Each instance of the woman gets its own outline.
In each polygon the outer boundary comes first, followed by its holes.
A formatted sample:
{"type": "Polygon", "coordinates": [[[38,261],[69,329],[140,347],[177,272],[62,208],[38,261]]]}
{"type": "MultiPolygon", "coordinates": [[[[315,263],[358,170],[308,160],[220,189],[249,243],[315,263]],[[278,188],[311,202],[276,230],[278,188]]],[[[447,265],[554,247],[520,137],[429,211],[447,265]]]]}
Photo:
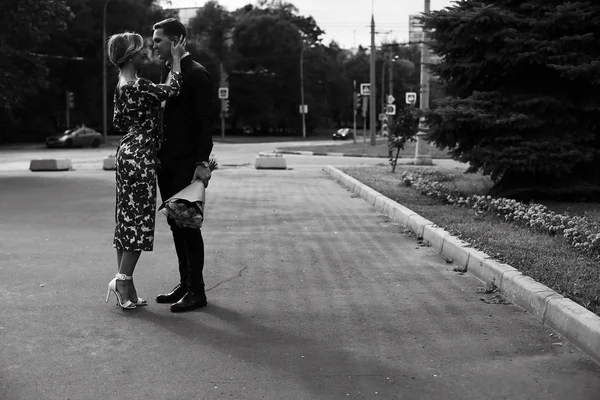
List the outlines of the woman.
{"type": "Polygon", "coordinates": [[[108,42],[108,55],[110,60],[119,70],[119,79],[114,96],[114,110],[113,123],[116,130],[123,133],[116,155],[116,225],[113,244],[117,252],[118,274],[108,285],[107,302],[111,292],[115,293],[118,305],[125,309],[134,309],[138,306],[144,306],[148,302],[138,297],[132,278],[135,267],[142,251],[152,251],[153,247],[155,220],[157,151],[160,144],[160,131],[161,102],[169,97],[178,96],[182,82],[180,60],[185,51],[185,39],[171,41],[171,51],[173,58],[171,75],[166,84],[157,85],[146,79],[137,77],[136,70],[149,59],[142,38],[139,34],[125,32],[111,36],[108,42]]]}

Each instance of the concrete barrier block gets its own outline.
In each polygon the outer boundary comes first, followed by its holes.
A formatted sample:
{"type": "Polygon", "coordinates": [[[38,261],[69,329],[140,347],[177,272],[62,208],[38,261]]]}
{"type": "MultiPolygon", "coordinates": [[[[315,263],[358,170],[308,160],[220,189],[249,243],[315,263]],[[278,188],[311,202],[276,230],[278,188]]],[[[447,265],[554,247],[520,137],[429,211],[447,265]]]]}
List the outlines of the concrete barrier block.
{"type": "Polygon", "coordinates": [[[543,321],[547,302],[551,297],[561,296],[553,290],[527,276],[520,274],[512,274],[504,277],[500,289],[501,294],[509,301],[523,308],[532,314],[541,321],[543,321]]]}
{"type": "Polygon", "coordinates": [[[443,241],[441,254],[447,258],[451,259],[458,266],[464,269],[467,265],[469,254],[466,248],[469,244],[453,236],[446,236],[443,241]]]}
{"type": "Polygon", "coordinates": [[[393,219],[393,217],[394,205],[395,205],[399,204],[389,198],[383,197],[382,206],[382,212],[389,217],[393,219]]]}
{"type": "Polygon", "coordinates": [[[434,225],[434,223],[416,214],[412,214],[407,220],[407,228],[414,232],[418,236],[423,236],[425,226],[434,225]]]}
{"type": "Polygon", "coordinates": [[[431,225],[425,225],[423,232],[423,240],[428,242],[432,248],[439,252],[441,252],[444,239],[447,236],[451,234],[444,229],[431,225]]]}
{"type": "MultiPolygon", "coordinates": [[[[464,249],[469,253],[467,264],[466,266],[469,273],[471,273],[479,279],[487,283],[491,281],[484,278],[488,278],[483,274],[483,266],[485,261],[491,257],[487,254],[474,248],[468,248],[464,249]]],[[[496,282],[496,278],[493,278],[494,282],[496,282]]]]}
{"type": "Polygon", "coordinates": [[[381,212],[383,212],[385,204],[386,204],[386,200],[390,200],[388,198],[382,195],[380,195],[376,197],[374,207],[381,212]]]}
{"type": "Polygon", "coordinates": [[[521,275],[521,273],[510,265],[499,262],[490,258],[485,258],[482,264],[475,265],[476,261],[478,263],[479,259],[476,258],[472,263],[469,259],[469,264],[473,269],[468,269],[471,273],[484,282],[488,283],[493,281],[497,287],[501,288],[503,280],[506,276],[521,275]]]}
{"type": "Polygon", "coordinates": [[[548,299],[547,306],[544,322],[562,334],[565,338],[573,343],[576,343],[579,348],[589,354],[598,362],[600,362],[600,318],[588,310],[567,298],[562,296],[548,299]]]}
{"type": "Polygon", "coordinates": [[[30,170],[35,172],[40,171],[67,171],[72,170],[72,164],[70,159],[35,159],[30,161],[30,170]]]}
{"type": "Polygon", "coordinates": [[[362,190],[361,191],[361,197],[363,197],[367,202],[373,206],[374,206],[376,197],[381,196],[379,193],[372,189],[368,187],[367,187],[362,190]]]}
{"type": "Polygon", "coordinates": [[[287,169],[286,161],[285,157],[281,156],[257,156],[255,160],[255,169],[287,169]]]}
{"type": "Polygon", "coordinates": [[[103,160],[103,170],[116,170],[116,157],[112,156],[109,156],[103,160]]]}
{"type": "Polygon", "coordinates": [[[413,215],[418,215],[411,210],[399,204],[397,204],[393,206],[393,212],[392,219],[393,219],[402,226],[406,228],[407,226],[408,221],[409,217],[413,215]]]}

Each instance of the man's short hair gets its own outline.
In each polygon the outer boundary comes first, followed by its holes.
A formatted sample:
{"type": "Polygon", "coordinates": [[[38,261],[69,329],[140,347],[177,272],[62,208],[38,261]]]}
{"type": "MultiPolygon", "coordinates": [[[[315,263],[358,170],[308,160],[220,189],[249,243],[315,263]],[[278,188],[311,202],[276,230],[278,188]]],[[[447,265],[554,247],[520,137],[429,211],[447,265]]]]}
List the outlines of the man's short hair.
{"type": "Polygon", "coordinates": [[[175,18],[168,18],[154,24],[153,26],[153,30],[163,29],[164,34],[170,38],[177,36],[181,38],[185,38],[187,34],[185,26],[181,22],[175,18]]]}

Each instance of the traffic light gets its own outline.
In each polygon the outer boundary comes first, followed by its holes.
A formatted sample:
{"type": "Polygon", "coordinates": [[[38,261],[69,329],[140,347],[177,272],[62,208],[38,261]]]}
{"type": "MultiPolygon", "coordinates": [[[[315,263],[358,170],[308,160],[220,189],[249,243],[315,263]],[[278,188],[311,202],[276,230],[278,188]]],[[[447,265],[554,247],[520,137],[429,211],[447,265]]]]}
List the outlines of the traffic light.
{"type": "Polygon", "coordinates": [[[358,110],[361,108],[361,97],[360,93],[355,93],[355,109],[358,110]]]}
{"type": "Polygon", "coordinates": [[[69,108],[72,109],[74,108],[74,105],[75,97],[73,92],[67,92],[68,104],[69,108]]]}
{"type": "Polygon", "coordinates": [[[223,99],[222,102],[222,112],[225,113],[229,112],[229,99],[223,99]]]}

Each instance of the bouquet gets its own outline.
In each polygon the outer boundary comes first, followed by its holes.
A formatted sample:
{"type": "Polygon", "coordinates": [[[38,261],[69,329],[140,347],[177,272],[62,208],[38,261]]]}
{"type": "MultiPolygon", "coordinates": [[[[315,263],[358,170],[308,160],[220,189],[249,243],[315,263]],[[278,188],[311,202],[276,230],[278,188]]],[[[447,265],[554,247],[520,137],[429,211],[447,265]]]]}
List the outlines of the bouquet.
{"type": "MultiPolygon", "coordinates": [[[[205,198],[205,186],[201,181],[197,180],[192,183],[170,198],[163,202],[159,209],[167,218],[172,218],[177,226],[186,228],[201,229],[204,220],[205,198]]],[[[208,161],[210,170],[213,171],[218,168],[218,164],[215,158],[211,156],[208,161]]]]}
{"type": "Polygon", "coordinates": [[[159,208],[166,217],[173,219],[177,226],[186,228],[201,229],[204,219],[205,197],[205,189],[204,185],[201,181],[197,180],[164,202],[159,208]]]}

